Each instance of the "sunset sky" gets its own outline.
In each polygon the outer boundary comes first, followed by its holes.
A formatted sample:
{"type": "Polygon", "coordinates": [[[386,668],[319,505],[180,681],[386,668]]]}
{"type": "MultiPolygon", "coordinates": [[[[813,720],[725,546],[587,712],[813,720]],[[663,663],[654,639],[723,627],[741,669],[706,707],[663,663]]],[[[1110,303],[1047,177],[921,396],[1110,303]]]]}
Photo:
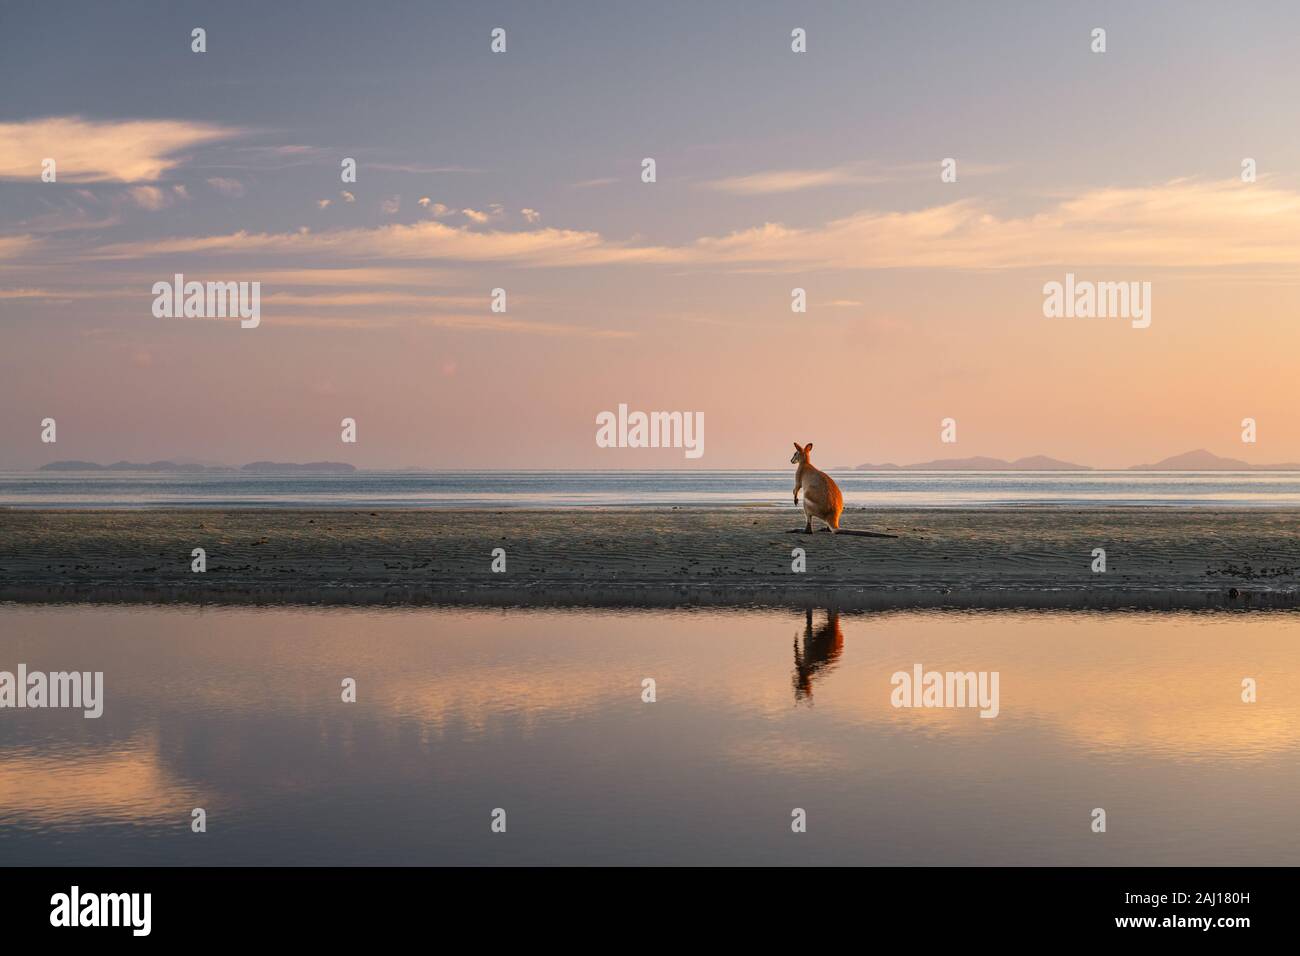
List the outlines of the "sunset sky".
{"type": "Polygon", "coordinates": [[[787,467],[792,441],[814,442],[819,465],[1044,454],[1101,467],[1127,466],[1200,447],[1257,463],[1300,460],[1300,9],[1289,3],[835,3],[67,3],[12,3],[0,11],[0,469],[64,459],[345,460],[362,467],[496,468],[787,467]],[[1070,272],[1081,280],[1151,282],[1152,326],[1135,330],[1126,319],[1045,319],[1042,286],[1070,272]],[[618,407],[705,413],[707,453],[597,448],[595,416],[618,407]],[[261,323],[153,317],[153,283],[186,279],[261,282],[261,323]],[[40,443],[42,418],[58,420],[58,444],[40,443]],[[357,419],[358,444],[340,442],[341,418],[357,419]],[[940,443],[942,418],[957,419],[958,443],[940,443]],[[1258,421],[1258,444],[1240,442],[1242,418],[1258,421]],[[807,289],[808,313],[791,313],[792,288],[807,289]],[[489,311],[494,287],[507,289],[508,313],[489,311]],[[807,29],[808,53],[790,52],[793,28],[807,29]],[[492,28],[507,30],[507,53],[490,52],[492,28]],[[357,183],[340,182],[343,158],[357,159],[357,183]],[[207,30],[207,53],[191,53],[192,28],[207,30]],[[958,182],[940,182],[943,158],[956,158],[958,182]],[[1090,52],[1092,28],[1107,30],[1105,54],[1090,52]],[[641,182],[642,158],[656,159],[657,183],[641,182]],[[43,158],[57,160],[57,183],[41,182],[43,158]],[[1258,181],[1242,182],[1242,159],[1256,160],[1258,181]]]}

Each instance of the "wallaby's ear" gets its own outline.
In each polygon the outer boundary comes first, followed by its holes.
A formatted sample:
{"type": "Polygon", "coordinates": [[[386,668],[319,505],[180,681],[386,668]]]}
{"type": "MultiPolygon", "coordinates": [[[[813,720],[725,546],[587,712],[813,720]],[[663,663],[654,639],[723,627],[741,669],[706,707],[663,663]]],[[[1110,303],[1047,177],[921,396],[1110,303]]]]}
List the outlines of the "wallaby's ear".
{"type": "Polygon", "coordinates": [[[793,442],[794,446],[797,450],[802,451],[802,449],[798,442],[793,442]]]}
{"type": "Polygon", "coordinates": [[[813,447],[813,443],[808,443],[803,450],[805,454],[811,451],[813,447]]]}

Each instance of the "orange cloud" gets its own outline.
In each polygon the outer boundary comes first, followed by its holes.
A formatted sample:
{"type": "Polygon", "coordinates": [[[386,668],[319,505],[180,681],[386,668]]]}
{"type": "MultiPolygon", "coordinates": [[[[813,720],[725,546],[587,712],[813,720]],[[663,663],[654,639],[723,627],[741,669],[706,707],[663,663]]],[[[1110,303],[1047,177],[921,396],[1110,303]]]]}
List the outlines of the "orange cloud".
{"type": "Polygon", "coordinates": [[[552,228],[524,231],[475,231],[431,220],[408,224],[397,224],[370,229],[337,230],[328,232],[248,233],[243,231],[219,236],[185,238],[115,244],[101,248],[91,257],[115,259],[138,258],[185,253],[224,254],[301,254],[324,258],[356,259],[496,261],[508,260],[535,265],[568,265],[612,262],[625,260],[646,261],[654,255],[653,249],[614,245],[596,233],[552,228]]]}
{"type": "Polygon", "coordinates": [[[234,137],[243,131],[196,122],[172,120],[89,121],[76,116],[47,118],[0,124],[0,179],[40,181],[42,159],[55,159],[58,182],[139,182],[156,181],[181,162],[174,154],[201,144],[234,137]]]}
{"type": "Polygon", "coordinates": [[[1157,186],[1091,190],[1027,216],[1002,217],[987,203],[969,199],[914,211],[896,212],[865,210],[818,226],[796,228],[774,223],[678,245],[641,245],[611,240],[595,232],[548,228],[525,231],[477,231],[434,221],[324,232],[246,233],[116,244],[92,252],[92,258],[141,258],[182,253],[309,255],[318,259],[509,261],[531,266],[581,266],[634,263],[753,269],[757,271],[900,269],[995,269],[1103,265],[1151,267],[1300,266],[1300,193],[1262,183],[1175,181],[1157,186]]]}
{"type": "Polygon", "coordinates": [[[888,181],[885,176],[868,174],[853,165],[844,165],[830,168],[777,170],[719,179],[707,182],[702,185],[719,191],[743,195],[758,195],[791,192],[836,185],[851,184],[878,183],[888,181]]]}
{"type": "Polygon", "coordinates": [[[8,259],[17,259],[40,244],[40,240],[26,235],[15,235],[11,236],[0,236],[0,261],[8,259]]]}
{"type": "Polygon", "coordinates": [[[1175,181],[1157,186],[1091,190],[1030,216],[1001,218],[984,202],[967,200],[911,212],[864,211],[812,228],[790,228],[773,223],[715,238],[704,238],[681,251],[685,262],[766,264],[775,270],[810,268],[842,269],[923,268],[992,269],[1110,264],[1151,267],[1300,264],[1300,194],[1260,183],[1175,181]]]}

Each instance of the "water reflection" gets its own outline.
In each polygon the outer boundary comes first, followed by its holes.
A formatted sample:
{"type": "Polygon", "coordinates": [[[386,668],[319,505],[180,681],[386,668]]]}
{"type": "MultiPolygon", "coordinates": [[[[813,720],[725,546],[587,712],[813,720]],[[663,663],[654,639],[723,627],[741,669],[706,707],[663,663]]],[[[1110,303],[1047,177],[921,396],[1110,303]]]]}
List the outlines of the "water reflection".
{"type": "Polygon", "coordinates": [[[1300,616],[1284,614],[839,613],[831,611],[560,611],[0,606],[0,668],[103,670],[106,711],[98,721],[59,711],[0,710],[0,860],[10,863],[970,863],[1295,864],[1300,861],[1300,745],[1300,616]],[[889,676],[918,662],[933,670],[997,670],[1001,675],[1001,713],[985,721],[974,710],[893,708],[889,676]],[[794,805],[809,810],[810,831],[792,843],[787,822],[794,805]],[[1106,806],[1113,830],[1096,840],[1086,825],[1095,806],[1106,806]],[[495,806],[510,811],[509,839],[494,839],[487,823],[495,806]],[[210,839],[196,840],[189,830],[191,808],[208,810],[210,839]],[[344,676],[357,680],[356,704],[339,699],[344,676]],[[1257,704],[1240,700],[1246,676],[1259,684],[1257,704]],[[656,680],[657,702],[641,700],[647,677],[656,680]]]}
{"type": "Polygon", "coordinates": [[[802,639],[802,650],[800,643],[800,635],[796,634],[794,644],[794,666],[793,683],[796,702],[806,701],[811,703],[814,679],[833,670],[843,651],[844,636],[839,621],[839,613],[835,610],[828,610],[825,622],[815,630],[813,609],[806,610],[806,619],[802,639]]]}

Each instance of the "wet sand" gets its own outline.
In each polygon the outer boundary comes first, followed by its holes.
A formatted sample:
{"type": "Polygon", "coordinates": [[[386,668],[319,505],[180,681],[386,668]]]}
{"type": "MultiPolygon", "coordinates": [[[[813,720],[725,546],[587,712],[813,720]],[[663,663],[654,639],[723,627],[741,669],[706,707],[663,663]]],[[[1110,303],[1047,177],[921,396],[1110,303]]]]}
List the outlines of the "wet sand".
{"type": "Polygon", "coordinates": [[[942,607],[1044,607],[1223,608],[1300,606],[1300,512],[1290,510],[1008,509],[845,512],[842,526],[899,535],[898,539],[792,534],[803,522],[794,510],[734,508],[512,511],[302,511],[298,510],[0,511],[0,599],[27,602],[119,602],[559,605],[563,606],[816,605],[845,608],[942,607]],[[207,572],[191,571],[193,548],[206,550],[207,572]],[[1106,549],[1106,573],[1092,572],[1094,548],[1106,549]],[[793,548],[806,551],[806,572],[792,572],[793,548]],[[506,551],[506,572],[491,571],[496,547],[506,551]]]}

